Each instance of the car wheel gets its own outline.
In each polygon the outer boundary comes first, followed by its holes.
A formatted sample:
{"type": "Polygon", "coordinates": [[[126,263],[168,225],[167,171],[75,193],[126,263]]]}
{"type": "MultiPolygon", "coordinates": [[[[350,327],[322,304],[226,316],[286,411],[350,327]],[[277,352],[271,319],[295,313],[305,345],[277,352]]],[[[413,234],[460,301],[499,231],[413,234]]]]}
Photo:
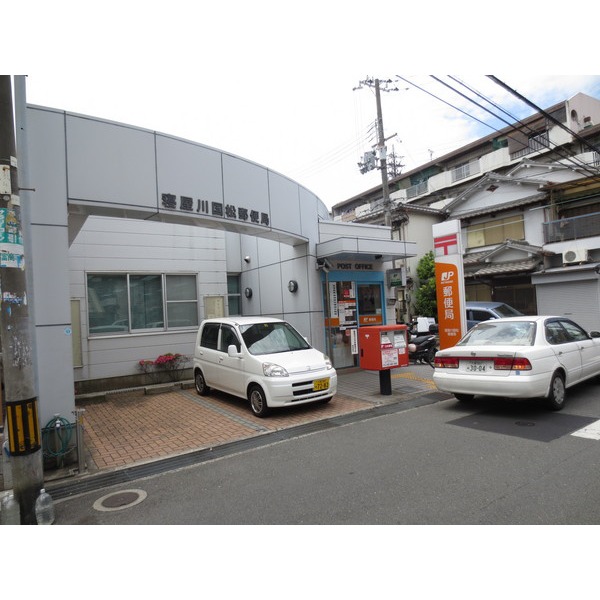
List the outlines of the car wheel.
{"type": "Polygon", "coordinates": [[[206,384],[202,371],[198,369],[199,370],[195,370],[194,379],[195,388],[198,394],[203,396],[209,394],[210,388],[206,384]]]}
{"type": "Polygon", "coordinates": [[[564,376],[559,373],[554,373],[552,378],[548,395],[546,399],[548,405],[551,410],[557,411],[562,409],[564,405],[566,396],[564,376]]]}
{"type": "Polygon", "coordinates": [[[320,402],[318,403],[325,404],[329,403],[332,399],[333,398],[331,395],[330,397],[324,398],[318,401],[320,402]]]}
{"type": "Polygon", "coordinates": [[[253,414],[260,418],[264,417],[270,412],[264,392],[261,387],[257,385],[253,385],[249,390],[248,397],[250,403],[250,407],[253,414]]]}
{"type": "Polygon", "coordinates": [[[460,394],[456,393],[454,395],[457,400],[463,402],[468,402],[473,400],[474,399],[474,395],[470,394],[460,394]]]}

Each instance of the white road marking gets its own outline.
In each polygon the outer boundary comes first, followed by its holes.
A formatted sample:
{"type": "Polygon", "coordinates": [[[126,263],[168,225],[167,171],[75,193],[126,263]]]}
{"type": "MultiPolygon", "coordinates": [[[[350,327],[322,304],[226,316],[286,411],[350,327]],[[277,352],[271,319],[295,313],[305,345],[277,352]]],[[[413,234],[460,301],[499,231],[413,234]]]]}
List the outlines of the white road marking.
{"type": "Polygon", "coordinates": [[[585,438],[600,440],[600,420],[592,423],[581,429],[576,431],[571,434],[572,435],[585,438]]]}

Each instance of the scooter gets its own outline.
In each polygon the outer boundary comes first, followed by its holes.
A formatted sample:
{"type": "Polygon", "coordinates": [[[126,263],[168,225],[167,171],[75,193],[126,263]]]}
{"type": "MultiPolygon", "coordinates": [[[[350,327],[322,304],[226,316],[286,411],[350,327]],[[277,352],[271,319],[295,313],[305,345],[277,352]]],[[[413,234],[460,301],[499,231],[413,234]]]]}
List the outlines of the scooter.
{"type": "Polygon", "coordinates": [[[433,368],[434,357],[437,350],[437,336],[430,333],[425,334],[410,335],[411,337],[408,345],[409,357],[409,361],[413,361],[415,364],[420,363],[427,363],[433,368]]]}

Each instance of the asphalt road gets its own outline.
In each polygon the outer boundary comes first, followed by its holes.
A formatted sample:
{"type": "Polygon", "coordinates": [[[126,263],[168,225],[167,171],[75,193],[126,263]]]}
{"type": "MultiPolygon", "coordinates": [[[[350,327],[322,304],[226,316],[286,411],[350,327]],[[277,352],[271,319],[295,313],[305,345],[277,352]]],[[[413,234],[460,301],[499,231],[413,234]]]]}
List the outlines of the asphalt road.
{"type": "Polygon", "coordinates": [[[590,382],[570,391],[570,399],[564,410],[554,414],[536,402],[487,401],[462,404],[448,400],[246,450],[230,456],[55,502],[57,524],[116,524],[291,525],[295,524],[344,525],[544,525],[567,524],[581,525],[600,524],[600,440],[573,434],[600,421],[600,384],[590,382]],[[110,493],[115,501],[101,500],[110,493]],[[137,503],[128,503],[137,496],[137,503]]]}

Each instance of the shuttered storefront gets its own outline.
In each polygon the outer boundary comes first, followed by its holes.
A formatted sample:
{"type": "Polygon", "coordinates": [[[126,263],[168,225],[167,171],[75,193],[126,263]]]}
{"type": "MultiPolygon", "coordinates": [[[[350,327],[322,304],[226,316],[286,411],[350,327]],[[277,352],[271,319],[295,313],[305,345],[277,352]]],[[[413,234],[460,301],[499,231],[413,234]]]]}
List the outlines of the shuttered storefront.
{"type": "Polygon", "coordinates": [[[554,314],[568,317],[579,323],[585,330],[600,330],[600,290],[598,277],[593,270],[588,274],[594,278],[572,281],[555,281],[544,284],[541,276],[536,282],[538,314],[554,314]]]}

